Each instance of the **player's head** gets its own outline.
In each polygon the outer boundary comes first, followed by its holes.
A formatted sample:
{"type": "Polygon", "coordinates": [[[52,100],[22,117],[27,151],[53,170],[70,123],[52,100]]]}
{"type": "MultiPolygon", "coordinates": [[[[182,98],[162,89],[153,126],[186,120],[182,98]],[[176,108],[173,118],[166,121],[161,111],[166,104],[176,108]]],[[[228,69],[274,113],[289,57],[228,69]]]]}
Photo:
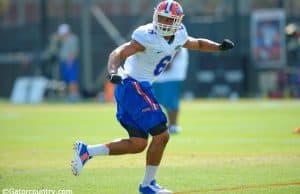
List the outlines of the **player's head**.
{"type": "Polygon", "coordinates": [[[153,25],[155,26],[157,33],[161,35],[162,36],[170,36],[174,35],[180,25],[182,21],[183,16],[184,16],[182,7],[181,6],[178,2],[171,0],[164,0],[158,4],[154,11],[153,20],[153,25]]]}
{"type": "Polygon", "coordinates": [[[67,35],[71,32],[71,29],[69,25],[67,24],[63,24],[59,25],[57,32],[59,36],[63,37],[67,35]]]}

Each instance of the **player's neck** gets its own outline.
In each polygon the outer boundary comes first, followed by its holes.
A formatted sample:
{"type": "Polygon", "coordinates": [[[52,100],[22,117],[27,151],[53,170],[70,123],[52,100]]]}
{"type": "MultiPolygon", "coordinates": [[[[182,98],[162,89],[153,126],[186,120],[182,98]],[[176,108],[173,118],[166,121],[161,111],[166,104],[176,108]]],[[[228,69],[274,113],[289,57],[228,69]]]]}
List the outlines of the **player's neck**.
{"type": "Polygon", "coordinates": [[[164,36],[164,39],[169,40],[172,38],[173,38],[174,35],[170,36],[164,36]]]}
{"type": "Polygon", "coordinates": [[[169,43],[167,44],[171,44],[172,43],[174,39],[174,35],[170,36],[164,36],[164,39],[169,43]]]}

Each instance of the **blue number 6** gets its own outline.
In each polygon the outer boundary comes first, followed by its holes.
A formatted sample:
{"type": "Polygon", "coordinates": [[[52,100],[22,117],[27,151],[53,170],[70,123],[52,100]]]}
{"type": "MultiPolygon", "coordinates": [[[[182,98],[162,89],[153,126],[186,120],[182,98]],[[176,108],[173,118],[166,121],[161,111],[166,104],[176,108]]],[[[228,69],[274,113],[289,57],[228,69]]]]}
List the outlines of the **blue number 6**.
{"type": "Polygon", "coordinates": [[[171,60],[172,56],[171,58],[171,55],[168,55],[166,56],[160,60],[160,61],[156,66],[155,70],[154,71],[154,75],[157,76],[163,71],[171,60]]]}

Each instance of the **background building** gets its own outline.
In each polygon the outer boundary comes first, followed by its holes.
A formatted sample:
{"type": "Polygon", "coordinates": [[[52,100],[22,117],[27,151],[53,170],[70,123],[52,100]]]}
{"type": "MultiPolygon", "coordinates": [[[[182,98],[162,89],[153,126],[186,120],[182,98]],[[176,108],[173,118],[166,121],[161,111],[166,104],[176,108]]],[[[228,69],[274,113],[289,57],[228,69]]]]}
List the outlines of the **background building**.
{"type": "MultiPolygon", "coordinates": [[[[180,1],[186,14],[184,21],[191,35],[195,35],[214,40],[220,41],[225,37],[232,39],[236,44],[236,48],[232,52],[215,54],[194,52],[190,52],[189,75],[184,88],[185,96],[203,97],[270,96],[276,97],[287,96],[300,96],[300,75],[299,46],[298,39],[292,36],[285,36],[284,31],[285,26],[291,23],[300,24],[300,2],[295,0],[190,0],[188,1],[180,1]],[[261,20],[254,21],[256,11],[262,10],[272,15],[278,8],[282,15],[278,22],[278,27],[282,40],[278,47],[285,50],[280,62],[275,65],[266,65],[267,61],[258,63],[253,56],[253,42],[257,38],[253,34],[253,20],[259,29],[259,22],[264,22],[264,15],[261,20]],[[286,46],[294,42],[294,46],[286,46]]],[[[10,0],[0,0],[0,97],[9,97],[12,90],[13,84],[17,77],[27,75],[42,75],[52,79],[59,79],[53,69],[53,64],[42,57],[51,35],[60,23],[67,23],[71,25],[73,30],[80,38],[80,59],[81,63],[80,76],[81,94],[86,97],[93,96],[100,90],[104,88],[105,73],[108,54],[119,44],[129,39],[133,29],[139,25],[152,21],[153,8],[159,1],[137,0],[10,0]]]]}

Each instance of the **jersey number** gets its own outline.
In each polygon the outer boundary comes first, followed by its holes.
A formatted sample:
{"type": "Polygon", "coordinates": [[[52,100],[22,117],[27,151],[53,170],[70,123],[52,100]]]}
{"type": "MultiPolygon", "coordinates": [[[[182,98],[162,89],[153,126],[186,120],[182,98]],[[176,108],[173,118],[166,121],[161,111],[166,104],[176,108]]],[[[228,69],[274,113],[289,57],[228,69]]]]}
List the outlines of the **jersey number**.
{"type": "Polygon", "coordinates": [[[169,63],[170,62],[172,57],[169,55],[166,56],[160,60],[160,61],[156,66],[155,70],[154,71],[154,75],[157,76],[162,72],[163,72],[163,71],[169,63]]]}

